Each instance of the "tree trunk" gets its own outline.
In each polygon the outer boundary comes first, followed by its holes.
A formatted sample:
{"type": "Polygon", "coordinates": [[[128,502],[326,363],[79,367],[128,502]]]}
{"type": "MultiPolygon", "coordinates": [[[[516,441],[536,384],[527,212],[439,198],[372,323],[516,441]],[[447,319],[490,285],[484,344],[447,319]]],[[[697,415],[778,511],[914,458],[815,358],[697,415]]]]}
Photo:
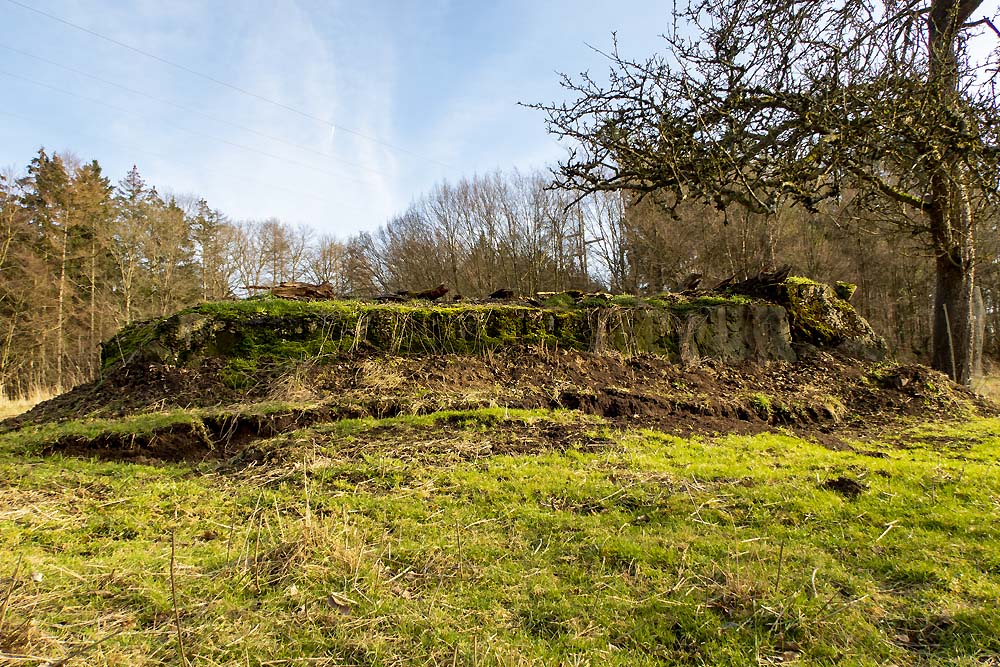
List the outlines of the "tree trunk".
{"type": "MultiPolygon", "coordinates": [[[[973,224],[965,170],[958,157],[949,146],[939,146],[934,149],[940,156],[931,175],[930,227],[936,253],[936,286],[933,341],[933,365],[961,384],[971,384],[973,358],[975,249],[973,224]]],[[[957,43],[962,27],[983,0],[933,0],[928,17],[929,70],[928,85],[939,104],[961,115],[958,87],[959,67],[957,43]]]]}
{"type": "Polygon", "coordinates": [[[973,357],[973,298],[974,268],[972,262],[973,249],[969,248],[969,257],[965,260],[961,256],[943,252],[938,255],[936,262],[936,286],[933,340],[933,368],[946,373],[955,381],[961,384],[971,384],[973,357]]]}
{"type": "Polygon", "coordinates": [[[979,285],[975,285],[973,298],[974,308],[973,318],[974,326],[972,352],[972,378],[981,378],[984,374],[983,358],[985,345],[986,323],[986,314],[985,303],[982,292],[979,285]]]}

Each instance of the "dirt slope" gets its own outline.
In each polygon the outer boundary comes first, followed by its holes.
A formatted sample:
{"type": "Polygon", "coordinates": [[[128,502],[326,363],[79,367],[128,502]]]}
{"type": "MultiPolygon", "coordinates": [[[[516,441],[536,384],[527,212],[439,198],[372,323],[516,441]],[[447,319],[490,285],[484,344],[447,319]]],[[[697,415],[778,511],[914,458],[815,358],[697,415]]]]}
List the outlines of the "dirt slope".
{"type": "Polygon", "coordinates": [[[155,458],[171,460],[232,455],[257,439],[319,423],[366,416],[383,417],[488,407],[566,409],[599,416],[624,426],[640,425],[675,434],[745,433],[784,428],[832,447],[843,447],[846,438],[875,433],[905,419],[934,420],[993,414],[996,407],[923,366],[869,363],[814,350],[795,362],[730,365],[710,360],[685,368],[654,355],[635,356],[529,350],[477,356],[346,356],[328,364],[303,364],[259,373],[252,387],[238,390],[228,387],[211,362],[196,368],[136,364],[121,366],[99,381],[83,385],[0,424],[3,430],[82,420],[127,418],[150,413],[177,412],[186,418],[146,434],[128,432],[70,437],[50,449],[109,458],[155,458]],[[202,427],[191,428],[191,414],[196,412],[202,427]]]}

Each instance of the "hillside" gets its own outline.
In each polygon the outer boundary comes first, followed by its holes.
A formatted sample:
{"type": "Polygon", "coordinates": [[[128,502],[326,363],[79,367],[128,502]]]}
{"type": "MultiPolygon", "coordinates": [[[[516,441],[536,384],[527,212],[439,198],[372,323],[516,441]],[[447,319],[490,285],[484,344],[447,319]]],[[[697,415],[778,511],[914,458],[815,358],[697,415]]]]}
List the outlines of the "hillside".
{"type": "Polygon", "coordinates": [[[134,325],[106,344],[103,376],[2,424],[0,457],[0,663],[326,665],[652,665],[695,664],[984,665],[1000,659],[1000,543],[992,527],[1000,485],[996,408],[926,368],[879,360],[877,339],[824,286],[803,286],[833,308],[778,303],[771,295],[690,295],[652,303],[554,294],[550,303],[450,305],[259,301],[208,303],[168,318],[134,325]]]}

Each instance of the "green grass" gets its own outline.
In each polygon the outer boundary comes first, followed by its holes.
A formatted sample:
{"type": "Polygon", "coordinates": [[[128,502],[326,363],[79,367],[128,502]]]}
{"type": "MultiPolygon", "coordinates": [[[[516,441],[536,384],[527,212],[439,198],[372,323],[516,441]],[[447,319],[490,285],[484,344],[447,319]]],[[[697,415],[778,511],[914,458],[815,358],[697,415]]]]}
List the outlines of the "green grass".
{"type": "Polygon", "coordinates": [[[60,440],[71,439],[91,440],[103,435],[117,436],[144,435],[175,427],[190,427],[197,430],[203,428],[202,420],[210,417],[223,418],[229,416],[261,416],[311,408],[310,404],[296,404],[280,401],[268,401],[241,405],[237,408],[213,408],[178,409],[130,415],[120,418],[88,418],[46,423],[25,427],[18,430],[0,434],[0,453],[5,452],[9,455],[36,453],[60,440]]]}
{"type": "Polygon", "coordinates": [[[39,664],[80,651],[71,665],[181,665],[181,649],[191,665],[751,665],[795,660],[800,665],[986,665],[1000,653],[1000,539],[995,518],[1000,507],[1000,419],[915,426],[881,442],[858,443],[858,452],[834,452],[786,434],[683,439],[648,430],[616,431],[598,420],[560,413],[495,410],[354,421],[299,430],[270,443],[287,454],[276,463],[243,468],[135,465],[33,456],[9,438],[0,455],[0,652],[31,657],[10,664],[39,664]],[[857,496],[833,490],[845,480],[856,483],[857,496]]]}

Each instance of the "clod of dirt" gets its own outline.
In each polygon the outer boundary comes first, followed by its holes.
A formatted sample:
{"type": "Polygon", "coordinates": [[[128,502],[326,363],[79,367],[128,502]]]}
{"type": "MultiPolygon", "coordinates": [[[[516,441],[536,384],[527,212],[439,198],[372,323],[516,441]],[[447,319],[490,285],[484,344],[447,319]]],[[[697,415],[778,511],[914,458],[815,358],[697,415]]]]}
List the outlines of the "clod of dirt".
{"type": "Polygon", "coordinates": [[[868,487],[857,480],[844,476],[840,476],[828,480],[822,484],[822,488],[836,492],[850,499],[854,499],[861,495],[868,487]]]}

